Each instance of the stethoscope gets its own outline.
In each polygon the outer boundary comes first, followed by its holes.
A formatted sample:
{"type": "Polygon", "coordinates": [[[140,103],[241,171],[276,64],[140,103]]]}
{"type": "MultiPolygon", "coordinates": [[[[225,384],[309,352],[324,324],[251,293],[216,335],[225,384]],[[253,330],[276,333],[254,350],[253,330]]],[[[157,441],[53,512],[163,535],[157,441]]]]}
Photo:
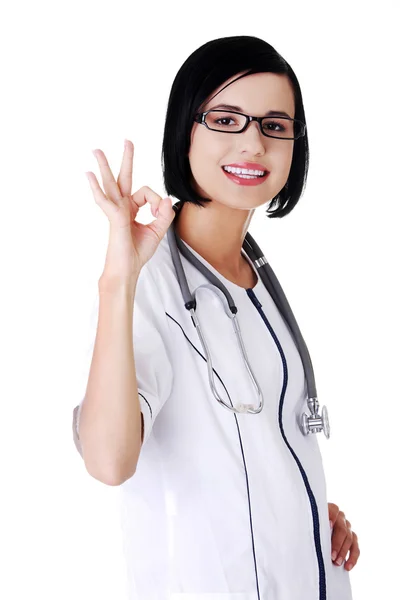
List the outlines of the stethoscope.
{"type": "MultiPolygon", "coordinates": [[[[242,338],[237,317],[238,310],[228,290],[210,270],[189,250],[176,233],[175,222],[176,214],[167,233],[171,255],[184,301],[185,308],[190,311],[191,317],[206,356],[210,387],[215,397],[219,403],[231,412],[256,414],[260,413],[264,406],[264,398],[260,387],[250,366],[242,338]],[[216,292],[214,285],[220,290],[219,296],[224,297],[228,304],[229,310],[223,302],[226,314],[232,321],[234,329],[238,339],[242,355],[247,369],[258,396],[259,405],[256,409],[254,404],[240,404],[236,407],[229,406],[218,393],[215,384],[211,356],[198,319],[195,312],[196,308],[196,293],[200,287],[207,287],[216,292]],[[190,292],[179,252],[212,283],[197,287],[193,296],[190,292]]],[[[323,430],[326,438],[330,438],[330,427],[326,406],[322,406],[322,415],[318,414],[319,406],[312,363],[308,350],[287,299],[274,272],[253,237],[247,231],[243,244],[243,248],[254,265],[260,273],[260,277],[292,333],[302,361],[307,383],[307,402],[311,415],[304,413],[301,418],[300,428],[305,436],[311,433],[317,433],[323,430]]],[[[183,204],[179,201],[171,207],[178,213],[183,204]]]]}

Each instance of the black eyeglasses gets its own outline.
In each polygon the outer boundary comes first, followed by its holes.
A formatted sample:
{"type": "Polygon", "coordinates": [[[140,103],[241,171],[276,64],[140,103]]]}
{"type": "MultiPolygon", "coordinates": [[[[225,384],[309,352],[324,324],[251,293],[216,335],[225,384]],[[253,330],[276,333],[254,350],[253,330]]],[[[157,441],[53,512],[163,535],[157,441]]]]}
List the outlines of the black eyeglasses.
{"type": "Polygon", "coordinates": [[[261,133],[266,136],[278,139],[288,139],[295,140],[305,135],[306,125],[300,120],[282,116],[276,117],[256,117],[233,111],[215,110],[209,110],[202,113],[195,113],[194,121],[204,125],[209,129],[213,131],[236,134],[243,132],[251,121],[257,121],[259,125],[261,133]]]}

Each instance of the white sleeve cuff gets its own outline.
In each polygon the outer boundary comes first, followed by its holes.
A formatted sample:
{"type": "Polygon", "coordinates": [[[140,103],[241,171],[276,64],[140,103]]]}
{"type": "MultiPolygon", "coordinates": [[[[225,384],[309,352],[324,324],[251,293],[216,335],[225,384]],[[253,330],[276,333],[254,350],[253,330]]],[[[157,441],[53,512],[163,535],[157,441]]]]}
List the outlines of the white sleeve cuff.
{"type": "Polygon", "coordinates": [[[81,455],[83,458],[81,445],[79,437],[79,423],[82,404],[81,402],[79,405],[80,406],[76,406],[73,411],[73,420],[72,424],[73,434],[73,439],[76,447],[80,455],[81,455]]]}
{"type": "Polygon", "coordinates": [[[147,398],[139,391],[138,394],[141,411],[143,415],[144,427],[144,431],[142,447],[143,447],[151,433],[153,423],[153,419],[152,410],[149,402],[147,398]]]}

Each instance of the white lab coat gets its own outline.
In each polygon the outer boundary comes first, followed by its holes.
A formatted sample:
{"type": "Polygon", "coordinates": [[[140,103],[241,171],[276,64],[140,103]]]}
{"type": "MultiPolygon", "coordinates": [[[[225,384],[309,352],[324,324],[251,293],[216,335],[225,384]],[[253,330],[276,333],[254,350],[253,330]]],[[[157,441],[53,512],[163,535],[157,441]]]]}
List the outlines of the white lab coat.
{"type": "MultiPolygon", "coordinates": [[[[122,525],[129,586],[129,600],[352,600],[349,573],[331,561],[331,536],[323,464],[317,434],[302,435],[299,425],[302,412],[308,413],[305,376],[301,360],[291,334],[260,278],[252,294],[223,277],[201,255],[187,247],[227,286],[238,308],[238,318],[249,361],[264,394],[265,408],[258,414],[233,414],[217,402],[210,389],[204,351],[183,300],[170,253],[166,235],[154,255],[141,271],[136,291],[133,327],[134,352],[140,404],[144,420],[144,440],[136,473],[119,487],[122,525]],[[258,309],[252,298],[254,294],[262,306],[258,309]]],[[[256,393],[242,359],[233,326],[216,294],[203,287],[197,294],[197,314],[211,353],[217,390],[227,403],[258,402],[256,393]]],[[[190,291],[209,281],[181,255],[190,291]]],[[[94,344],[97,322],[97,302],[92,339],[94,344]]]]}

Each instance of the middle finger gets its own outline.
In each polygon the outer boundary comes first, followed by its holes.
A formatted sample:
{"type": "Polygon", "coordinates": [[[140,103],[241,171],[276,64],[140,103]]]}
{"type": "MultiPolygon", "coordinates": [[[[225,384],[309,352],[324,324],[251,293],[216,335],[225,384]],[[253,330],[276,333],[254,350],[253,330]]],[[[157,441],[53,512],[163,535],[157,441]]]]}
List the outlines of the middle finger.
{"type": "Polygon", "coordinates": [[[121,167],[119,175],[117,181],[119,188],[123,197],[128,197],[132,195],[132,172],[133,162],[134,148],[133,143],[129,140],[125,140],[125,144],[123,158],[121,167]]]}

